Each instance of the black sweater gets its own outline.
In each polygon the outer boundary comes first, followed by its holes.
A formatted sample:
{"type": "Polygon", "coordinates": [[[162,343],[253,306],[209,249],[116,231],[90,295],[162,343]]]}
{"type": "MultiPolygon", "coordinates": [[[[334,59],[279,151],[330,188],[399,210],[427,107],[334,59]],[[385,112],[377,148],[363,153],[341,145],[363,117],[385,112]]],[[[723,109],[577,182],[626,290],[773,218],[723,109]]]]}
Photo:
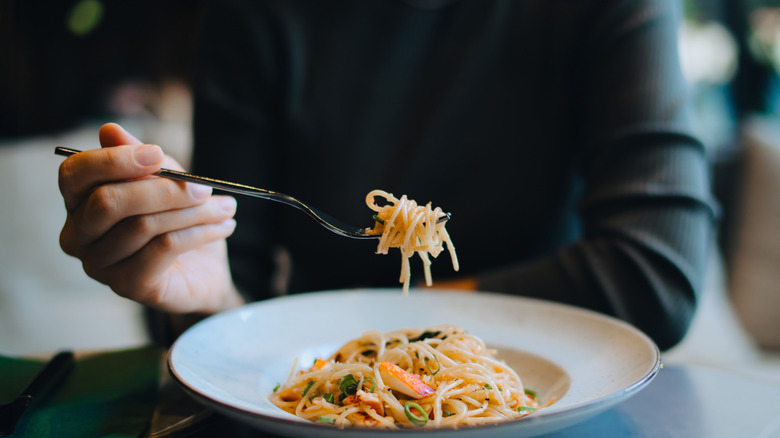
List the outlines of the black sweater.
{"type": "MultiPolygon", "coordinates": [[[[196,80],[194,169],[200,173],[288,193],[357,226],[374,224],[363,198],[375,187],[440,207],[453,214],[447,228],[456,246],[462,271],[454,274],[446,251],[432,265],[434,280],[476,275],[481,290],[544,298],[581,306],[624,318],[649,334],[663,350],[677,343],[687,330],[702,283],[715,212],[709,193],[705,149],[690,131],[686,85],[680,71],[676,46],[676,1],[470,0],[437,1],[363,0],[217,0],[206,11],[196,80]]],[[[274,202],[240,199],[236,234],[228,240],[234,281],[253,300],[286,293],[348,287],[398,285],[401,254],[374,255],[376,242],[346,239],[326,231],[297,210],[274,202]]],[[[413,282],[421,280],[422,264],[412,260],[413,282]]]]}

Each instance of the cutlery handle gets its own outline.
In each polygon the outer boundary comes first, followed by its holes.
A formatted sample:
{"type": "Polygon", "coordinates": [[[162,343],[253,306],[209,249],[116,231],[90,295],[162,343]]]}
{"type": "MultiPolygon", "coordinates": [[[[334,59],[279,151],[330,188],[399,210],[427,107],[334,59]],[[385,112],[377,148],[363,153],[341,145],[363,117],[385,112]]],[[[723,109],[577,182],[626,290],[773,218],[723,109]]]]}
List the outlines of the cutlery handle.
{"type": "Polygon", "coordinates": [[[38,373],[21,394],[24,397],[33,398],[47,388],[48,386],[57,382],[66,374],[70,371],[74,363],[74,354],[69,351],[64,351],[55,355],[38,373]]]}

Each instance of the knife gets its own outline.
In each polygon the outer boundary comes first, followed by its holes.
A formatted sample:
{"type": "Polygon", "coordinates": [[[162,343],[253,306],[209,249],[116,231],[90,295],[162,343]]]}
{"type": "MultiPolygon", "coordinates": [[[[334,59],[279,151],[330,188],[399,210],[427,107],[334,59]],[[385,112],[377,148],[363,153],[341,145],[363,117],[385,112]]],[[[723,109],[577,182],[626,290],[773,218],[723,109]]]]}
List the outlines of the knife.
{"type": "Polygon", "coordinates": [[[38,373],[23,391],[11,402],[4,405],[0,406],[0,435],[8,435],[13,433],[16,425],[21,417],[37,397],[45,395],[46,390],[53,386],[63,378],[72,368],[74,364],[74,354],[70,351],[64,351],[55,355],[38,373]]]}

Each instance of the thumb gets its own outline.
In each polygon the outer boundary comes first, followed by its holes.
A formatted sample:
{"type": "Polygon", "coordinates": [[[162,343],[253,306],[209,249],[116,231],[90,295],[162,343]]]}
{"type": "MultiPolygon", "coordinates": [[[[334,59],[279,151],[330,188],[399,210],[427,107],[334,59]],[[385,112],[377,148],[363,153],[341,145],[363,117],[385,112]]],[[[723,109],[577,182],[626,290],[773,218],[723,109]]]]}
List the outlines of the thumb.
{"type": "Polygon", "coordinates": [[[106,123],[99,129],[99,139],[102,147],[108,147],[122,145],[139,145],[143,143],[125,130],[118,124],[114,123],[106,123]]]}

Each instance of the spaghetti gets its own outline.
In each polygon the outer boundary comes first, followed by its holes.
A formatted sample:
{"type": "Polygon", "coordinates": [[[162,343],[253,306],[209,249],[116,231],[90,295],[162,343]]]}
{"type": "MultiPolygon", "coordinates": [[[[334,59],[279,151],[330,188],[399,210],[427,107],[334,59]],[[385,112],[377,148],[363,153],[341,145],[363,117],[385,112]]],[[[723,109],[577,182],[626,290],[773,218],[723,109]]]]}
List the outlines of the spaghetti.
{"type": "Polygon", "coordinates": [[[455,326],[445,325],[424,329],[409,329],[390,332],[368,331],[359,338],[347,343],[328,359],[317,359],[309,369],[297,371],[293,368],[287,381],[276,388],[269,398],[272,403],[288,412],[308,420],[344,426],[359,426],[385,428],[414,427],[451,427],[488,424],[521,418],[540,408],[534,392],[526,389],[515,371],[494,356],[494,351],[487,348],[482,340],[455,326]]]}
{"type": "Polygon", "coordinates": [[[417,252],[423,263],[426,285],[431,286],[432,280],[429,254],[435,258],[443,251],[443,245],[446,243],[455,271],[459,271],[459,265],[453,244],[445,228],[446,221],[438,221],[446,214],[438,207],[432,208],[430,203],[424,206],[419,206],[415,201],[408,199],[404,194],[399,200],[390,193],[380,190],[373,190],[366,196],[366,202],[369,208],[376,212],[374,228],[369,230],[376,234],[381,234],[377,250],[377,254],[387,254],[390,248],[400,247],[402,258],[401,274],[399,282],[403,283],[403,291],[405,295],[409,292],[411,273],[409,259],[417,252]],[[376,203],[377,197],[386,199],[387,203],[381,206],[376,203]]]}

